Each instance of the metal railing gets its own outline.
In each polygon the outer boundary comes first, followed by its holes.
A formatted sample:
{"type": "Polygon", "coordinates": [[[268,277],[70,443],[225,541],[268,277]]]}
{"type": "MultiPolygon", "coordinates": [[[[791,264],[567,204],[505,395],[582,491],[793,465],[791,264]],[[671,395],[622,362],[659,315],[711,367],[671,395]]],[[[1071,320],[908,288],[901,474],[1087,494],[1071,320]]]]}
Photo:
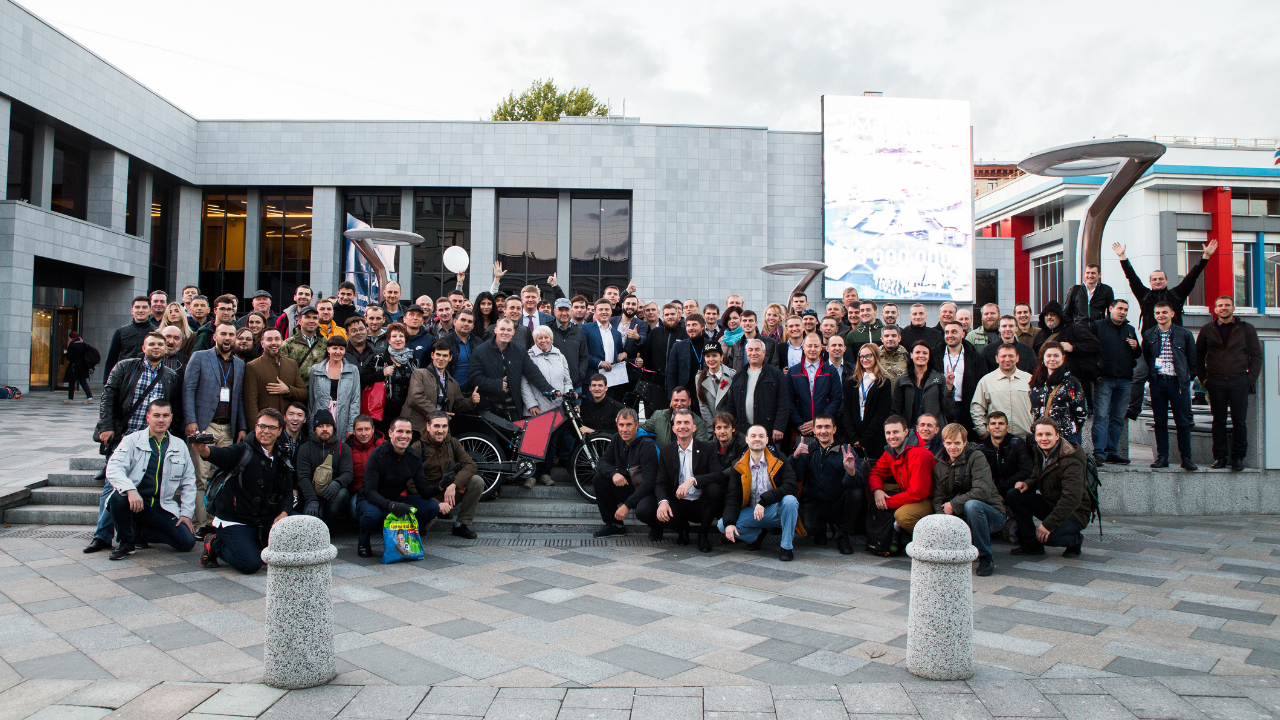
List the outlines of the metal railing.
{"type": "Polygon", "coordinates": [[[1261,138],[1246,139],[1240,138],[1226,138],[1195,136],[1171,135],[1161,136],[1153,136],[1153,140],[1169,145],[1186,145],[1206,147],[1229,147],[1274,149],[1280,145],[1280,140],[1261,138]]]}

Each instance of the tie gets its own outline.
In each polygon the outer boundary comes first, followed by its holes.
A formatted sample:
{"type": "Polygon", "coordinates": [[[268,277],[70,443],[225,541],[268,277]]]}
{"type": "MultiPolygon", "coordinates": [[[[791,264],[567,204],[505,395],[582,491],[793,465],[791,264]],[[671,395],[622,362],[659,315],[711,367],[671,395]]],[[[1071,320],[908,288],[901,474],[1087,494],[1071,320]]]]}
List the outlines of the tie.
{"type": "Polygon", "coordinates": [[[527,316],[527,325],[531,333],[536,329],[534,323],[534,317],[532,314],[527,316]]]}

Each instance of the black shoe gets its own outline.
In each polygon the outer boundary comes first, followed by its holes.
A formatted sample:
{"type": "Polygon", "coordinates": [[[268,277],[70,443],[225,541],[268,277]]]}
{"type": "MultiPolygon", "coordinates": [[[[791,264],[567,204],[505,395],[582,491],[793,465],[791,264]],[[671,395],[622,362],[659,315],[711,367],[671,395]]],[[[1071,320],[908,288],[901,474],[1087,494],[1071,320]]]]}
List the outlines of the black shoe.
{"type": "Polygon", "coordinates": [[[984,577],[991,576],[994,571],[994,563],[992,557],[989,556],[980,558],[976,572],[976,576],[984,577]]]}
{"type": "Polygon", "coordinates": [[[122,560],[135,553],[136,549],[135,545],[131,543],[123,543],[109,554],[108,559],[114,561],[122,560]]]}
{"type": "Polygon", "coordinates": [[[889,551],[878,545],[868,543],[865,547],[865,551],[868,553],[878,557],[889,557],[890,555],[889,551]]]}
{"type": "Polygon", "coordinates": [[[195,538],[202,540],[206,538],[209,534],[213,532],[213,527],[206,525],[196,529],[195,538]]]}
{"type": "Polygon", "coordinates": [[[150,547],[149,543],[139,537],[135,542],[136,549],[149,549],[150,547]]]}
{"type": "Polygon", "coordinates": [[[455,525],[452,529],[452,535],[468,539],[477,539],[477,533],[470,529],[465,523],[461,525],[455,525]]]}
{"type": "Polygon", "coordinates": [[[890,555],[899,555],[905,547],[904,537],[906,533],[902,529],[895,527],[892,534],[892,538],[888,550],[890,555]]]}
{"type": "Polygon", "coordinates": [[[1193,463],[1190,459],[1183,459],[1181,463],[1181,468],[1188,471],[1194,472],[1199,470],[1198,466],[1193,463]]]}
{"type": "Polygon", "coordinates": [[[1165,456],[1161,456],[1156,458],[1155,462],[1151,463],[1150,467],[1154,469],[1163,468],[1169,468],[1168,458],[1165,456]]]}
{"type": "Polygon", "coordinates": [[[847,536],[843,535],[837,535],[836,539],[836,543],[839,553],[843,555],[848,555],[853,554],[854,550],[851,542],[847,536]]]}
{"type": "Polygon", "coordinates": [[[1236,472],[1243,471],[1245,467],[1243,458],[1236,458],[1231,461],[1231,469],[1236,472]]]}
{"type": "Polygon", "coordinates": [[[1068,547],[1062,552],[1062,557],[1067,558],[1078,558],[1081,554],[1081,547],[1079,545],[1068,547]]]}
{"type": "Polygon", "coordinates": [[[658,541],[662,540],[663,535],[663,531],[660,527],[658,528],[650,528],[648,534],[648,539],[651,541],[658,541]]]}
{"type": "Polygon", "coordinates": [[[709,539],[708,535],[704,533],[700,533],[698,536],[698,548],[701,553],[710,553],[713,549],[709,539]]]}
{"type": "Polygon", "coordinates": [[[216,554],[211,546],[217,534],[212,533],[208,533],[204,539],[203,549],[200,558],[199,563],[202,568],[211,569],[219,567],[216,554]]]}
{"type": "Polygon", "coordinates": [[[1094,455],[1094,460],[1096,465],[1100,466],[1104,465],[1107,461],[1106,456],[1102,455],[1094,455]]]}
{"type": "Polygon", "coordinates": [[[761,531],[760,535],[753,541],[746,546],[746,549],[750,551],[759,551],[762,547],[765,536],[765,532],[761,531]]]}
{"type": "Polygon", "coordinates": [[[593,533],[593,537],[598,538],[603,538],[617,536],[621,536],[626,534],[626,530],[624,526],[614,524],[607,524],[593,533]]]}
{"type": "Polygon", "coordinates": [[[1211,469],[1225,469],[1228,465],[1228,460],[1225,458],[1218,458],[1210,465],[1211,469]]]}
{"type": "Polygon", "coordinates": [[[86,554],[95,553],[104,550],[108,550],[112,548],[112,543],[98,538],[94,537],[89,544],[81,551],[86,554]]]}
{"type": "Polygon", "coordinates": [[[1020,556],[1041,556],[1045,555],[1045,550],[1043,545],[1025,546],[1014,547],[1010,552],[1011,555],[1020,556]]]}
{"type": "Polygon", "coordinates": [[[677,538],[677,545],[682,546],[687,546],[691,544],[688,531],[686,530],[679,530],[677,538]]]}
{"type": "Polygon", "coordinates": [[[366,545],[358,545],[357,552],[358,556],[364,558],[372,557],[373,554],[370,546],[366,545]]]}
{"type": "Polygon", "coordinates": [[[1126,420],[1137,420],[1139,415],[1140,414],[1131,410],[1126,411],[1126,420]]]}
{"type": "Polygon", "coordinates": [[[1109,464],[1126,465],[1130,464],[1130,460],[1117,454],[1111,454],[1106,457],[1106,462],[1109,464]]]}
{"type": "Polygon", "coordinates": [[[794,560],[794,555],[793,550],[784,548],[780,550],[779,560],[783,562],[788,562],[794,560]]]}

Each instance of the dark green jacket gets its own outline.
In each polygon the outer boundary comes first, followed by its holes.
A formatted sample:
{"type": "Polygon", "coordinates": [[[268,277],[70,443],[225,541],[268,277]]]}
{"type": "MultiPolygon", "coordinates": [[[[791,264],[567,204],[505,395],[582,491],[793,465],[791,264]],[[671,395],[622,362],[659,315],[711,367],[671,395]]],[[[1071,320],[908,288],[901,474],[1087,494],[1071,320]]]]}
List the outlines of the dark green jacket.
{"type": "Polygon", "coordinates": [[[959,517],[964,518],[964,503],[970,500],[979,500],[999,511],[1004,512],[1003,502],[995,486],[990,467],[985,455],[978,444],[969,442],[957,459],[952,461],[944,446],[936,455],[936,463],[933,468],[933,481],[932,504],[936,513],[942,513],[944,504],[951,502],[954,513],[959,517]]]}
{"type": "Polygon", "coordinates": [[[1061,438],[1057,451],[1049,457],[1047,463],[1045,454],[1038,445],[1034,446],[1034,472],[1028,488],[1037,491],[1054,508],[1042,523],[1051,533],[1069,517],[1075,516],[1082,528],[1088,525],[1091,512],[1090,503],[1085,488],[1085,451],[1079,446],[1061,438]]]}

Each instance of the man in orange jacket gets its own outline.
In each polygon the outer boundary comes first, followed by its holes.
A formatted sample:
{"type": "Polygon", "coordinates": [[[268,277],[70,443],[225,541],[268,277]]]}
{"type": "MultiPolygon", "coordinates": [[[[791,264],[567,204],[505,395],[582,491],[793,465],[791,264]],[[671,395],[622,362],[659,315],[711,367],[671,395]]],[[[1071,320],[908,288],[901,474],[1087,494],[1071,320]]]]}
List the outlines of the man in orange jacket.
{"type": "Polygon", "coordinates": [[[924,447],[907,445],[907,421],[902,416],[894,415],[885,420],[884,429],[887,444],[886,449],[870,472],[868,483],[874,502],[869,504],[866,525],[867,551],[882,556],[897,554],[906,546],[902,536],[911,532],[918,520],[932,513],[930,498],[932,490],[932,470],[936,458],[924,447]]]}

